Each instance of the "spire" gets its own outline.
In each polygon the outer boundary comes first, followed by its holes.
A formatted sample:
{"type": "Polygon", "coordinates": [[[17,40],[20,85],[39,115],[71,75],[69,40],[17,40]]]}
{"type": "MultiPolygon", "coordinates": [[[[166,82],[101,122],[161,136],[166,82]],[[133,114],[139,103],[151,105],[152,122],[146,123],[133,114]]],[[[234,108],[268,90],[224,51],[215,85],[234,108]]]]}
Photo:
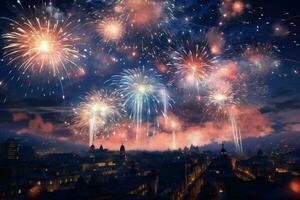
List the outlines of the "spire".
{"type": "Polygon", "coordinates": [[[222,143],[222,148],[220,152],[221,155],[226,155],[227,153],[227,152],[224,146],[224,143],[222,143]]]}
{"type": "Polygon", "coordinates": [[[101,144],[99,150],[101,151],[105,150],[104,149],[102,145],[101,144]]]}
{"type": "Polygon", "coordinates": [[[120,147],[120,151],[121,153],[125,153],[125,146],[122,144],[120,147]]]}
{"type": "Polygon", "coordinates": [[[95,150],[95,146],[93,144],[90,146],[90,150],[95,150]]]}
{"type": "Polygon", "coordinates": [[[258,157],[263,156],[263,152],[260,148],[257,153],[257,156],[260,156],[258,157]]]}
{"type": "Polygon", "coordinates": [[[122,144],[120,147],[120,157],[122,162],[125,163],[126,159],[126,155],[125,146],[122,144]]]}

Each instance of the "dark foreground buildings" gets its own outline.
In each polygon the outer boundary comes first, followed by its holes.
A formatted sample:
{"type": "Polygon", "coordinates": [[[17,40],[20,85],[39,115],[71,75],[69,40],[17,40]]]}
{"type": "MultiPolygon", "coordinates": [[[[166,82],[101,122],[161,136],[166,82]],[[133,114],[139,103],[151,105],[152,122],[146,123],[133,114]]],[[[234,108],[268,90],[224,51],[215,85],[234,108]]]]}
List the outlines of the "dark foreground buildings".
{"type": "Polygon", "coordinates": [[[280,199],[284,200],[300,199],[300,149],[283,154],[277,152],[267,155],[260,151],[255,155],[250,157],[230,155],[223,145],[220,152],[204,152],[193,146],[182,150],[162,152],[126,152],[125,146],[121,144],[120,151],[109,151],[101,146],[97,148],[92,146],[89,151],[79,155],[71,153],[65,153],[42,155],[37,155],[31,147],[19,146],[15,140],[11,139],[1,145],[0,182],[0,199],[95,199],[99,200],[114,199],[157,199],[208,200],[227,199],[232,200],[280,199]]]}

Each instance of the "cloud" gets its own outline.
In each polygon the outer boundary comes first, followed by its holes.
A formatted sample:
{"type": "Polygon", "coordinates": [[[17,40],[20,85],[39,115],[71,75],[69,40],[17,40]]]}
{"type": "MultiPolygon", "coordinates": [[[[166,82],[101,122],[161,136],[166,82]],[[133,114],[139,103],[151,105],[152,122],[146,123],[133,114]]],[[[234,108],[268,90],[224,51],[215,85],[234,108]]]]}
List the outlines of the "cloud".
{"type": "Polygon", "coordinates": [[[207,40],[210,47],[211,52],[216,55],[218,55],[222,53],[224,44],[225,44],[225,39],[222,33],[220,32],[219,32],[218,28],[214,27],[213,27],[211,28],[210,28],[207,34],[207,40]]]}
{"type": "Polygon", "coordinates": [[[12,118],[13,122],[17,122],[27,120],[29,118],[27,114],[25,113],[12,113],[12,118]]]}
{"type": "Polygon", "coordinates": [[[41,116],[36,114],[34,118],[29,120],[28,125],[28,127],[17,131],[17,134],[29,133],[30,134],[41,134],[39,133],[46,134],[52,134],[54,131],[54,126],[53,124],[49,122],[45,122],[41,116]]]}
{"type": "Polygon", "coordinates": [[[49,15],[50,16],[56,20],[60,20],[64,18],[64,13],[60,11],[60,9],[51,4],[46,7],[46,11],[49,15]]]}
{"type": "MultiPolygon", "coordinates": [[[[169,128],[162,131],[157,131],[155,135],[147,138],[145,126],[142,132],[141,143],[138,145],[135,140],[135,128],[125,130],[125,129],[116,130],[115,134],[110,136],[109,139],[104,139],[98,138],[95,142],[96,147],[101,144],[110,149],[118,149],[123,142],[128,149],[132,149],[159,150],[165,150],[172,147],[173,144],[174,134],[176,134],[176,144],[177,148],[183,148],[186,146],[194,145],[201,146],[209,144],[214,141],[214,142],[233,141],[232,128],[228,120],[220,121],[214,121],[209,121],[199,124],[194,123],[186,124],[182,127],[176,130],[173,135],[169,128]]],[[[242,134],[243,139],[253,137],[260,137],[265,136],[273,132],[270,120],[265,115],[261,114],[258,108],[249,106],[239,108],[239,109],[236,115],[238,125],[242,134]]],[[[183,119],[176,119],[182,123],[183,119]]],[[[154,130],[150,130],[151,133],[154,130]]]]}
{"type": "Polygon", "coordinates": [[[246,107],[243,107],[239,112],[238,116],[238,120],[240,124],[240,128],[243,134],[247,135],[247,137],[255,136],[255,137],[259,136],[263,136],[272,132],[274,131],[271,127],[272,124],[270,119],[261,113],[258,108],[249,106],[246,107]]]}
{"type": "Polygon", "coordinates": [[[287,124],[284,128],[285,131],[288,132],[299,132],[300,134],[300,123],[297,123],[293,124],[287,124]]]}

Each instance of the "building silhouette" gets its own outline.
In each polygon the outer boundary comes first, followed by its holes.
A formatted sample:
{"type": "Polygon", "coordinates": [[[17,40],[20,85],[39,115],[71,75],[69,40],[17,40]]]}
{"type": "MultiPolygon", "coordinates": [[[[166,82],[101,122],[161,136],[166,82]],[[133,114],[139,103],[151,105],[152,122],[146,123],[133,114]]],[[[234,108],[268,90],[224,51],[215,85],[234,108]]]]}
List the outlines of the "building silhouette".
{"type": "Polygon", "coordinates": [[[127,159],[126,154],[125,146],[122,144],[120,147],[120,159],[122,163],[125,163],[127,159]]]}
{"type": "Polygon", "coordinates": [[[12,139],[9,139],[5,142],[4,147],[5,158],[9,160],[18,160],[19,158],[18,146],[16,140],[11,138],[12,139]]]}

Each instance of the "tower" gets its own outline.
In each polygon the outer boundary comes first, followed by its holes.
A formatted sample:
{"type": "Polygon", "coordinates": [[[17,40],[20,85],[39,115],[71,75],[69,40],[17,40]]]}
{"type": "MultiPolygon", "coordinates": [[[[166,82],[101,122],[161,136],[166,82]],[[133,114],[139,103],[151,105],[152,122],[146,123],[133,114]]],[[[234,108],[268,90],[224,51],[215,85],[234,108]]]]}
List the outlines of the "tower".
{"type": "Polygon", "coordinates": [[[122,162],[125,162],[126,160],[126,155],[125,146],[122,144],[120,147],[120,158],[122,162]]]}
{"type": "Polygon", "coordinates": [[[220,155],[227,155],[227,152],[225,148],[224,147],[224,143],[222,143],[222,148],[220,152],[220,155]]]}

